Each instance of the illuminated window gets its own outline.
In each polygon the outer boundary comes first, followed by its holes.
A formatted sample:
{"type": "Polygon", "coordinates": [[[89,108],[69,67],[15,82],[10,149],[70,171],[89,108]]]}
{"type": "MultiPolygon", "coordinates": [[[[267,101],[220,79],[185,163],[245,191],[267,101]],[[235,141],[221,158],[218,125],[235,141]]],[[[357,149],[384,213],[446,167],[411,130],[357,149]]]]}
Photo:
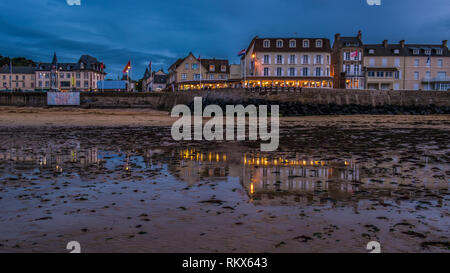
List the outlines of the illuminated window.
{"type": "Polygon", "coordinates": [[[209,71],[213,71],[211,72],[215,71],[215,66],[214,65],[210,65],[209,67],[209,71]]]}

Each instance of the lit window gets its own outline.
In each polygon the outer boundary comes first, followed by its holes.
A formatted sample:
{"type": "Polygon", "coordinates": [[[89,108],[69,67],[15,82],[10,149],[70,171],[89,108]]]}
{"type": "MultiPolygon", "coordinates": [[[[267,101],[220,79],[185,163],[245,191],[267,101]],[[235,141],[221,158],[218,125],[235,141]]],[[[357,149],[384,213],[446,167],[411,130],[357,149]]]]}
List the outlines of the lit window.
{"type": "Polygon", "coordinates": [[[210,65],[209,67],[209,71],[215,71],[215,66],[214,65],[210,65]]]}
{"type": "Polygon", "coordinates": [[[222,72],[226,72],[227,68],[226,65],[221,65],[221,70],[222,72]]]}

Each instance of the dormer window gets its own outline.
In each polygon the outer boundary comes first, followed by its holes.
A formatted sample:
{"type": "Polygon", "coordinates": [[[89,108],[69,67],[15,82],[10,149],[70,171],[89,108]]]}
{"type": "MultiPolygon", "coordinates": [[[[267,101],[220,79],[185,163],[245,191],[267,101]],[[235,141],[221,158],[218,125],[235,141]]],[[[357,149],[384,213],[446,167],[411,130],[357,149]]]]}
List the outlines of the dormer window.
{"type": "Polygon", "coordinates": [[[309,48],[309,40],[304,40],[303,43],[303,47],[305,48],[309,48]]]}
{"type": "Polygon", "coordinates": [[[322,40],[317,40],[316,43],[316,47],[318,48],[322,48],[322,40]]]}
{"type": "Polygon", "coordinates": [[[436,54],[438,55],[442,55],[443,54],[443,50],[441,49],[436,49],[436,54]]]}
{"type": "Polygon", "coordinates": [[[282,48],[283,46],[283,41],[281,40],[277,40],[276,44],[277,48],[282,48]]]}
{"type": "Polygon", "coordinates": [[[415,55],[419,55],[419,49],[413,49],[413,54],[415,55]]]}
{"type": "Polygon", "coordinates": [[[221,70],[222,72],[226,72],[227,67],[225,66],[227,65],[221,65],[221,70]]]}
{"type": "Polygon", "coordinates": [[[394,54],[398,55],[399,53],[399,49],[395,49],[394,52],[394,54]]]}
{"type": "Polygon", "coordinates": [[[374,49],[369,49],[369,54],[372,55],[374,54],[374,49]]]}
{"type": "Polygon", "coordinates": [[[431,49],[425,49],[425,55],[431,55],[431,49]]]}
{"type": "Polygon", "coordinates": [[[290,46],[290,48],[295,48],[296,46],[296,40],[290,40],[289,44],[290,46]]]}
{"type": "Polygon", "coordinates": [[[215,66],[214,65],[210,65],[209,67],[209,71],[214,72],[215,70],[215,66]]]}
{"type": "Polygon", "coordinates": [[[264,40],[263,45],[264,48],[269,48],[270,46],[270,40],[264,40]]]}

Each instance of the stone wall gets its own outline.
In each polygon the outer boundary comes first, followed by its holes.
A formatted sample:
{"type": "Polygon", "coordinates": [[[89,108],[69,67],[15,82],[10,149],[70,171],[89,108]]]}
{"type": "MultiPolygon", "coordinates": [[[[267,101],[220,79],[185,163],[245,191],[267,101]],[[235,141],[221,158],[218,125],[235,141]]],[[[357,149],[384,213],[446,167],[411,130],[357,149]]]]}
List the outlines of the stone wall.
{"type": "MultiPolygon", "coordinates": [[[[228,104],[270,104],[278,104],[283,115],[323,114],[384,113],[445,113],[450,114],[450,92],[446,91],[393,91],[361,90],[323,89],[311,89],[269,90],[247,91],[243,89],[221,89],[222,90],[186,91],[159,93],[117,93],[113,92],[97,93],[81,93],[81,107],[90,108],[149,108],[161,110],[170,110],[174,105],[181,104],[192,105],[193,98],[197,96],[203,97],[204,105],[211,104],[223,105],[228,104]]],[[[14,93],[0,92],[0,105],[25,106],[47,106],[45,93],[30,92],[26,93],[14,93]]]]}

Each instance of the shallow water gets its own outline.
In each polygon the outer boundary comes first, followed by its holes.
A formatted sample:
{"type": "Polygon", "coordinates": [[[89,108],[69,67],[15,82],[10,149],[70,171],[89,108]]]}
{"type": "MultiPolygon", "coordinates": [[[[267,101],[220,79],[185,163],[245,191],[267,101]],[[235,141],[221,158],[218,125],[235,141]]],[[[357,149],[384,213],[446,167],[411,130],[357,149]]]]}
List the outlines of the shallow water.
{"type": "Polygon", "coordinates": [[[79,241],[83,252],[365,252],[369,241],[379,241],[384,252],[449,252],[449,158],[448,131],[432,129],[382,129],[292,128],[282,130],[281,148],[275,153],[259,153],[259,143],[250,142],[236,143],[176,143],[171,140],[168,128],[155,127],[139,128],[58,128],[36,129],[28,128],[3,130],[0,137],[0,252],[68,252],[65,248],[69,241],[79,241]]]}

